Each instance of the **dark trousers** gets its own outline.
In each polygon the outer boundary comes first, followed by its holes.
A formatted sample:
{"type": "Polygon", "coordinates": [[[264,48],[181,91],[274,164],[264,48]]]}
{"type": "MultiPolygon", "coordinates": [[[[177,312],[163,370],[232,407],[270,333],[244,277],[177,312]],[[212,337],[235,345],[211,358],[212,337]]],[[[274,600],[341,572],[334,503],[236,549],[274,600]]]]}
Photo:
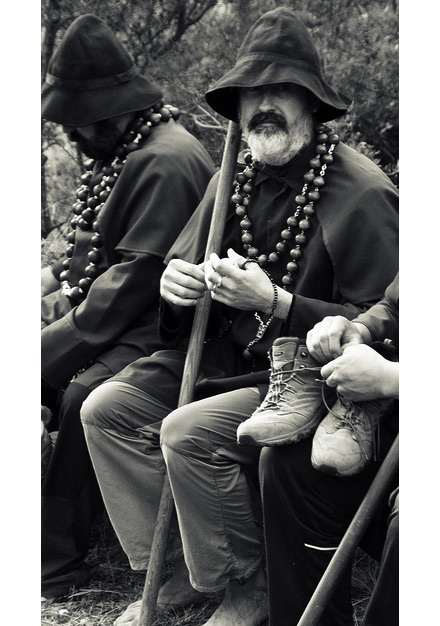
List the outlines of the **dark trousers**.
{"type": "MultiPolygon", "coordinates": [[[[263,448],[260,460],[260,480],[262,496],[266,550],[269,599],[269,617],[271,626],[294,626],[300,619],[335,550],[347,529],[394,438],[395,430],[382,429],[380,457],[357,475],[349,478],[339,478],[326,475],[314,469],[310,462],[312,437],[295,444],[271,448],[263,448]]],[[[335,592],[320,621],[320,626],[353,626],[351,597],[351,567],[347,567],[335,592]]],[[[381,511],[370,528],[361,545],[375,558],[380,558],[386,532],[387,502],[385,498],[381,511]]],[[[394,624],[385,618],[383,623],[394,624]]]]}
{"type": "Polygon", "coordinates": [[[58,414],[58,433],[55,446],[42,485],[41,523],[42,583],[42,596],[47,597],[55,597],[68,594],[71,589],[83,585],[88,579],[88,573],[83,563],[88,551],[91,527],[96,514],[102,509],[102,500],[88,452],[80,418],[80,407],[92,389],[76,382],[71,382],[63,394],[58,414]]]}

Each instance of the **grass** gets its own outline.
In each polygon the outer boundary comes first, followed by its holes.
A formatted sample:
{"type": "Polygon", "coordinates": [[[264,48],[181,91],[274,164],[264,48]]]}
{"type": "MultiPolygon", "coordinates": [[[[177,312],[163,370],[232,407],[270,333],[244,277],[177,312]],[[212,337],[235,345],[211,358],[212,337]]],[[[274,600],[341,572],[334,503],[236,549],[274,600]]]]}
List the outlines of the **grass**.
{"type": "MultiPolygon", "coordinates": [[[[145,579],[145,573],[132,571],[107,518],[104,513],[95,524],[92,543],[88,558],[88,563],[91,570],[91,579],[88,586],[73,593],[62,601],[52,600],[42,604],[41,615],[41,625],[92,626],[112,626],[113,622],[125,609],[127,605],[141,597],[145,579]]],[[[360,625],[365,608],[372,591],[377,574],[378,564],[358,548],[353,565],[353,575],[352,596],[356,626],[360,625]]],[[[219,602],[213,600],[198,606],[187,607],[177,611],[172,610],[160,612],[154,620],[154,626],[200,626],[205,623],[219,602]]],[[[164,574],[164,580],[173,572],[171,567],[164,574]]]]}

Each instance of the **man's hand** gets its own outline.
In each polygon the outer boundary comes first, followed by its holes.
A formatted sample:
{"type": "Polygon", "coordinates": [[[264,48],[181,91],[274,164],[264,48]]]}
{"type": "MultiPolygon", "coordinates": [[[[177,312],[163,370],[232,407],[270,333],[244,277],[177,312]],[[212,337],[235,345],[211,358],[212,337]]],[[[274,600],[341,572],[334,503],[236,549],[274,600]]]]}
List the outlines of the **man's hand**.
{"type": "Polygon", "coordinates": [[[161,280],[160,289],[161,296],[170,303],[179,306],[195,306],[200,297],[204,295],[207,289],[205,282],[204,264],[196,265],[179,259],[172,259],[163,273],[161,280]]]}
{"type": "Polygon", "coordinates": [[[399,363],[388,361],[372,348],[364,344],[359,345],[351,345],[345,348],[342,355],[326,364],[321,369],[321,374],[329,386],[336,388],[337,392],[345,399],[355,401],[374,400],[380,398],[398,398],[399,392],[399,363]]]}
{"type": "Polygon", "coordinates": [[[205,266],[205,279],[213,299],[239,310],[254,310],[266,313],[271,313],[274,296],[274,290],[270,279],[257,263],[251,262],[230,249],[227,258],[220,259],[217,254],[211,254],[210,259],[205,266]]]}
{"type": "Polygon", "coordinates": [[[318,323],[308,332],[306,340],[307,346],[310,353],[318,362],[325,363],[343,354],[344,348],[350,345],[355,345],[365,343],[365,338],[362,333],[362,328],[369,332],[363,325],[353,323],[346,318],[338,315],[324,317],[322,321],[318,323]]]}

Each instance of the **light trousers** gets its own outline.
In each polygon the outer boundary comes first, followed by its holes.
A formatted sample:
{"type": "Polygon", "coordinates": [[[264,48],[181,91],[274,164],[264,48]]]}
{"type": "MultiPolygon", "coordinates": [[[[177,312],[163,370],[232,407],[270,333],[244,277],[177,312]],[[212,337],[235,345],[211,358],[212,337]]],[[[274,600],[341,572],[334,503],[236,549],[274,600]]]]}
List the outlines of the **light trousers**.
{"type": "MultiPolygon", "coordinates": [[[[236,431],[239,424],[250,416],[262,401],[257,387],[244,388],[197,401],[173,410],[143,391],[125,382],[109,381],[92,393],[83,405],[81,414],[90,454],[110,520],[133,569],[147,569],[165,471],[164,456],[167,463],[176,508],[184,554],[193,586],[201,592],[213,592],[223,589],[230,580],[245,580],[261,565],[263,550],[256,524],[245,467],[257,466],[259,448],[241,447],[236,443],[236,431]],[[159,433],[161,437],[163,456],[160,448],[159,433]]],[[[179,553],[179,534],[176,527],[171,533],[168,555],[170,560],[179,553]]]]}

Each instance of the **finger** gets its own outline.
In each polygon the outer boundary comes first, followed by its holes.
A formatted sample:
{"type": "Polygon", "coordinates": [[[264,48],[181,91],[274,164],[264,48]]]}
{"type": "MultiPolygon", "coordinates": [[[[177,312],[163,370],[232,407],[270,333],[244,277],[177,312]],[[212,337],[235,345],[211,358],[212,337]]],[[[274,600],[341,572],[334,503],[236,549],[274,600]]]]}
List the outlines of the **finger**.
{"type": "MultiPolygon", "coordinates": [[[[326,380],[328,384],[328,378],[330,377],[334,370],[334,365],[332,361],[323,366],[320,371],[322,377],[326,380]]],[[[336,386],[334,385],[329,385],[331,386],[336,386]]]]}

